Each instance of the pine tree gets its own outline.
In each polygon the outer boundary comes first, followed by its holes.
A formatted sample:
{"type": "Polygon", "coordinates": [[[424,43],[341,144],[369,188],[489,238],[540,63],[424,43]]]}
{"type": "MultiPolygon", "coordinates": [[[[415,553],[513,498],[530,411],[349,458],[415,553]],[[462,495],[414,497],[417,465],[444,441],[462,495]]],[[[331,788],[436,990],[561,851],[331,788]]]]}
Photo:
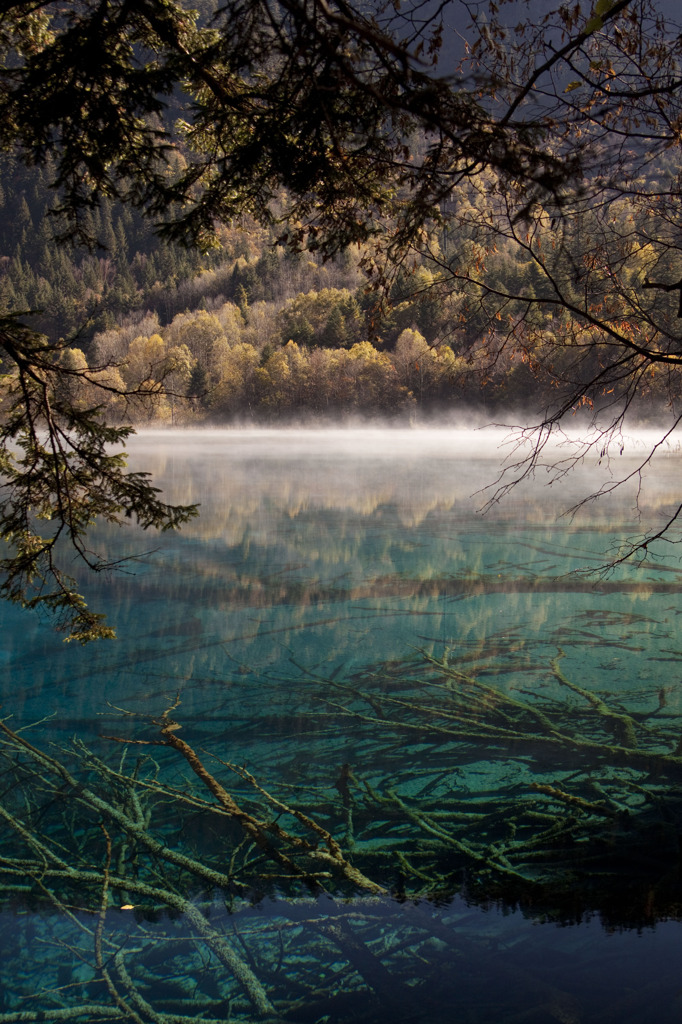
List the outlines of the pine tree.
{"type": "Polygon", "coordinates": [[[324,326],[320,339],[320,344],[325,347],[330,348],[341,348],[345,346],[347,341],[347,336],[345,319],[341,311],[340,305],[336,304],[333,308],[324,326]]]}

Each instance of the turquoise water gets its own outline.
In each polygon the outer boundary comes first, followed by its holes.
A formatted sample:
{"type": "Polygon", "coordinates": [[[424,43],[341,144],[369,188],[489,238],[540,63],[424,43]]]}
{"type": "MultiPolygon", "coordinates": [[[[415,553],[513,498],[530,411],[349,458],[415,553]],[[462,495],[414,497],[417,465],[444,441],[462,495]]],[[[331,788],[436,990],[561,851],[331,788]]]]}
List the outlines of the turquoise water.
{"type": "MultiPolygon", "coordinates": [[[[586,465],[557,485],[544,470],[482,516],[483,493],[499,472],[503,435],[464,431],[252,431],[142,434],[129,447],[134,468],[150,468],[170,501],[203,503],[201,518],[176,536],[150,537],[135,530],[93,531],[92,545],[112,558],[129,557],[118,574],[83,582],[90,604],[106,612],[120,639],[76,650],[31,614],[2,606],[3,822],[0,881],[4,888],[1,1022],[41,1011],[55,1019],[366,1021],[662,1021],[679,1019],[681,694],[679,618],[682,562],[672,545],[605,576],[573,573],[601,566],[639,528],[632,487],[589,505],[572,519],[560,514],[616,470],[636,467],[637,441],[611,467],[586,465]],[[181,737],[211,777],[201,776],[185,750],[168,744],[169,735],[181,737]],[[238,802],[238,814],[221,806],[213,782],[238,802]]],[[[679,455],[670,449],[648,474],[638,503],[647,522],[656,523],[675,506],[679,455]]]]}

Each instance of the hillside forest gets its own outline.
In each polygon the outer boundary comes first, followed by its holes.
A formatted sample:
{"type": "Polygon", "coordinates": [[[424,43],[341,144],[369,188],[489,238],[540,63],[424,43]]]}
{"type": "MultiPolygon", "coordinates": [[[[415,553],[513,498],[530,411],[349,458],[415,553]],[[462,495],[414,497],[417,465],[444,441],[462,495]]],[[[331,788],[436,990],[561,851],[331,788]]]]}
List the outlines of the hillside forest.
{"type": "MultiPolygon", "coordinates": [[[[360,415],[427,417],[475,407],[491,412],[510,407],[539,412],[555,399],[562,382],[562,359],[571,369],[570,388],[577,387],[571,360],[572,319],[566,309],[544,305],[541,294],[546,276],[514,234],[485,233],[487,194],[480,186],[451,197],[444,226],[377,286],[373,286],[371,259],[358,245],[329,260],[279,244],[275,231],[247,219],[217,228],[218,244],[207,252],[163,240],[136,209],[106,199],[87,213],[89,232],[102,243],[93,251],[58,241],[51,166],[29,167],[5,157],[0,170],[0,309],[29,314],[27,322],[57,349],[62,366],[75,372],[61,384],[73,392],[66,397],[84,408],[100,406],[108,422],[138,425],[190,425],[360,415]],[[472,286],[472,272],[484,287],[472,286]]],[[[561,259],[589,260],[589,212],[562,228],[561,259]]],[[[675,398],[669,374],[652,374],[638,390],[637,407],[642,414],[675,398]]],[[[619,270],[634,289],[647,268],[647,246],[636,244],[619,270]]],[[[549,251],[558,244],[553,224],[536,215],[535,247],[549,251]]],[[[599,361],[600,341],[593,338],[593,355],[578,368],[589,382],[599,361]]],[[[613,220],[632,221],[632,206],[613,204],[613,220]]],[[[660,170],[674,179],[678,170],[671,165],[660,170]]]]}

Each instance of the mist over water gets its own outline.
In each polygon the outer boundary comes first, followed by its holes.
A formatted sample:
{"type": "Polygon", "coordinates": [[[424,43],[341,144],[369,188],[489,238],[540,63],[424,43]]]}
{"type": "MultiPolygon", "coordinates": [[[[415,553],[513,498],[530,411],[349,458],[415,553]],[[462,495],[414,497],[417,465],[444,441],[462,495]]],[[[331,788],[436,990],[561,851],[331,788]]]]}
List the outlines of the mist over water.
{"type": "Polygon", "coordinates": [[[668,437],[647,466],[646,459],[661,441],[662,432],[649,427],[626,432],[587,450],[590,434],[562,433],[544,446],[533,473],[524,474],[524,461],[534,453],[535,437],[503,426],[382,427],[365,425],[336,428],[250,428],[182,431],[142,430],[127,445],[134,469],[148,468],[170,502],[201,502],[204,529],[218,505],[223,513],[226,502],[237,517],[241,508],[264,502],[295,511],[305,506],[343,507],[370,515],[380,505],[391,501],[410,517],[456,504],[488,519],[507,516],[520,504],[531,503],[546,520],[560,515],[592,495],[623,480],[616,490],[586,505],[580,515],[594,517],[613,517],[646,527],[646,516],[653,515],[655,521],[678,504],[678,463],[682,456],[677,440],[668,437]],[[499,484],[509,483],[518,477],[523,477],[499,502],[495,500],[499,484]]]}

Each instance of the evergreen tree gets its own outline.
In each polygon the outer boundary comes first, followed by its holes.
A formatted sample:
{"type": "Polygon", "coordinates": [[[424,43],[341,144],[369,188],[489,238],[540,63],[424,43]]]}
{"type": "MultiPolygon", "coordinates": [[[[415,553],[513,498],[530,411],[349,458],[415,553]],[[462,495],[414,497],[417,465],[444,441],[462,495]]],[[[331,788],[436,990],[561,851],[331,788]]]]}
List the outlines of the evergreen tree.
{"type": "Polygon", "coordinates": [[[333,307],[329,316],[324,326],[320,339],[320,344],[325,347],[330,348],[340,348],[345,346],[347,342],[347,336],[345,319],[341,311],[340,304],[333,307]]]}

